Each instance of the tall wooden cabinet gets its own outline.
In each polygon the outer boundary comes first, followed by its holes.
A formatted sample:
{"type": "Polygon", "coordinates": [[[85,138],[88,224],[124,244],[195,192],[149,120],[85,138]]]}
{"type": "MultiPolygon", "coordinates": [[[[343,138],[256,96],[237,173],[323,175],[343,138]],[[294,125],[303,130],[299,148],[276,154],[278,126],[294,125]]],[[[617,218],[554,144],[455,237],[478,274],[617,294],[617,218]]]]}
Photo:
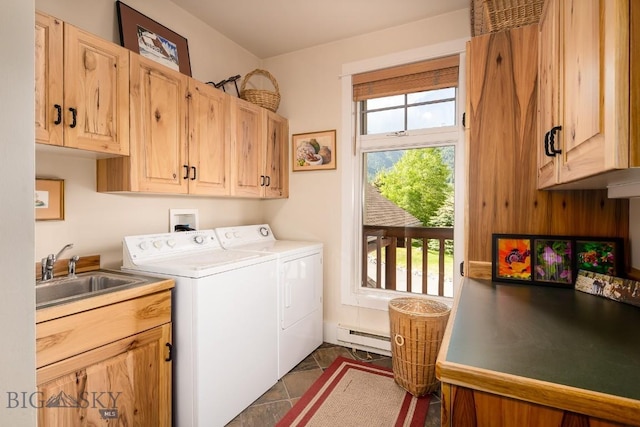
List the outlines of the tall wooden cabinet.
{"type": "Polygon", "coordinates": [[[233,98],[230,110],[232,159],[231,174],[231,194],[236,196],[249,197],[280,198],[288,197],[288,121],[274,113],[241,99],[233,98]]]}
{"type": "Polygon", "coordinates": [[[536,182],[537,159],[534,154],[537,150],[538,106],[538,56],[535,48],[538,44],[538,27],[533,25],[471,38],[467,48],[468,73],[466,118],[468,126],[467,238],[465,262],[465,276],[477,278],[491,278],[492,233],[556,235],[595,235],[627,238],[629,219],[628,200],[609,199],[605,190],[539,191],[536,182]]]}
{"type": "Polygon", "coordinates": [[[35,27],[35,106],[36,143],[56,145],[116,155],[129,155],[129,51],[112,43],[106,41],[48,15],[37,12],[35,27]]]}
{"type": "Polygon", "coordinates": [[[630,33],[639,30],[631,25],[629,0],[547,0],[540,22],[540,37],[539,64],[540,82],[538,147],[538,188],[548,188],[556,184],[570,182],[612,170],[638,166],[630,153],[638,143],[630,134],[630,89],[632,78],[630,71],[630,33]]]}

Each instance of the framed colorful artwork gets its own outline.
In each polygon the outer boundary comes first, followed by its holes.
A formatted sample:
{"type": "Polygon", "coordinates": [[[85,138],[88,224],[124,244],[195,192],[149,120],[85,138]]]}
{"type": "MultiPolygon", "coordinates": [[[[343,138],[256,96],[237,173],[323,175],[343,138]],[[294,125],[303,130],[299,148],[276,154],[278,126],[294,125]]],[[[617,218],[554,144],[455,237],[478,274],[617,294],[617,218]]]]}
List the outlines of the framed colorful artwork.
{"type": "Polygon", "coordinates": [[[187,39],[120,1],[116,1],[121,45],[132,51],[191,77],[190,59],[187,39]]]}
{"type": "Polygon", "coordinates": [[[520,283],[533,283],[532,263],[533,236],[521,235],[506,235],[494,234],[492,248],[493,258],[492,279],[495,281],[502,281],[520,283]]]}
{"type": "Polygon", "coordinates": [[[573,271],[573,241],[569,238],[553,236],[549,237],[534,238],[534,261],[534,275],[533,280],[536,282],[542,282],[550,284],[565,285],[572,285],[574,277],[573,271]]]}
{"type": "Polygon", "coordinates": [[[623,243],[621,238],[577,237],[575,241],[576,247],[576,262],[577,270],[583,270],[613,276],[621,275],[623,272],[623,243]]]}

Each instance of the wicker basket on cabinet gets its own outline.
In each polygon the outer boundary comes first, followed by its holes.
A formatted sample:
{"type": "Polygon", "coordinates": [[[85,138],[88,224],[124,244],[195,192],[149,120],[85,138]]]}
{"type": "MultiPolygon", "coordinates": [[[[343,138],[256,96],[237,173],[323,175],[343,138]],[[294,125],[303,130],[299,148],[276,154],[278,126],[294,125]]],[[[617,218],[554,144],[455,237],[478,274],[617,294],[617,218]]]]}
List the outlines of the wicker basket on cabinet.
{"type": "Polygon", "coordinates": [[[240,97],[252,103],[268,109],[274,112],[278,109],[281,97],[280,96],[278,83],[274,77],[268,71],[260,69],[256,69],[244,76],[240,90],[240,97]],[[265,75],[272,83],[276,91],[257,89],[245,89],[246,84],[251,77],[257,74],[265,75]]]}

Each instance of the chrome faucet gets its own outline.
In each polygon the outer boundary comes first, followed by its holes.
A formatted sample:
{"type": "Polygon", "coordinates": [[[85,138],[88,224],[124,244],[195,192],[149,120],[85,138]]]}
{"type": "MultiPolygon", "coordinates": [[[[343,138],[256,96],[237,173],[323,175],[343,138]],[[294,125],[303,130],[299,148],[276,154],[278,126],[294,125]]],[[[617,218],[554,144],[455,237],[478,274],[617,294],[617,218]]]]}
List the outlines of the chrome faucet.
{"type": "Polygon", "coordinates": [[[74,255],[69,259],[68,266],[68,276],[71,277],[75,277],[76,275],[76,264],[79,259],[79,255],[74,255]]]}
{"type": "Polygon", "coordinates": [[[50,280],[54,278],[54,265],[56,261],[59,257],[64,251],[73,247],[72,243],[66,245],[56,254],[50,254],[46,257],[42,258],[41,265],[41,277],[42,275],[41,281],[46,281],[50,280]]]}

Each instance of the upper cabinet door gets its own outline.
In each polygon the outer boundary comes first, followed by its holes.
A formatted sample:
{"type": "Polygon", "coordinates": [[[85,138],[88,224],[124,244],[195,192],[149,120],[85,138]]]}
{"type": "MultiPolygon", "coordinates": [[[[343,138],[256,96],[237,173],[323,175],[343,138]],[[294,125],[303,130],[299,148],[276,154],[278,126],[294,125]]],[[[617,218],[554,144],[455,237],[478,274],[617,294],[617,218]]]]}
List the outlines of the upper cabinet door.
{"type": "Polygon", "coordinates": [[[629,114],[630,96],[630,7],[629,0],[548,0],[540,22],[540,103],[538,184],[541,189],[557,183],[568,183],[616,169],[629,168],[630,138],[629,114]],[[553,146],[544,143],[545,135],[553,128],[562,129],[556,132],[553,146]],[[558,150],[552,161],[544,154],[546,145],[551,151],[558,150]]]}
{"type": "Polygon", "coordinates": [[[288,120],[268,110],[265,110],[266,119],[265,176],[265,197],[270,198],[284,198],[288,197],[288,180],[289,176],[288,159],[288,141],[289,137],[288,132],[288,120]]]}
{"type": "Polygon", "coordinates": [[[228,109],[229,97],[223,92],[208,85],[189,78],[189,111],[188,115],[189,125],[189,193],[203,195],[230,195],[230,181],[229,177],[230,165],[230,142],[227,131],[229,118],[228,109]]]}
{"type": "Polygon", "coordinates": [[[65,130],[65,146],[107,153],[125,155],[129,155],[129,51],[126,49],[92,35],[69,24],[65,24],[64,37],[64,94],[63,119],[65,130]]]}
{"type": "Polygon", "coordinates": [[[258,197],[262,196],[266,180],[263,163],[263,131],[262,108],[238,98],[232,98],[230,111],[231,115],[231,127],[230,131],[232,150],[231,177],[231,194],[235,196],[252,197],[258,197]]]}
{"type": "MultiPolygon", "coordinates": [[[[538,63],[539,81],[538,150],[538,188],[545,188],[557,183],[558,173],[556,162],[556,155],[552,154],[549,140],[550,130],[560,122],[559,111],[560,81],[559,69],[560,51],[559,0],[551,0],[546,2],[539,23],[539,59],[538,63]]],[[[560,142],[558,138],[558,148],[560,142]]]]}
{"type": "Polygon", "coordinates": [[[35,34],[35,133],[37,142],[46,144],[63,146],[63,139],[62,111],[63,105],[63,25],[62,21],[36,11],[35,34]]]}
{"type": "Polygon", "coordinates": [[[138,55],[132,55],[131,60],[131,176],[138,184],[132,183],[132,191],[154,192],[184,194],[188,193],[189,169],[187,154],[187,134],[186,117],[188,109],[187,92],[187,76],[166,67],[159,66],[156,62],[138,55]]]}

